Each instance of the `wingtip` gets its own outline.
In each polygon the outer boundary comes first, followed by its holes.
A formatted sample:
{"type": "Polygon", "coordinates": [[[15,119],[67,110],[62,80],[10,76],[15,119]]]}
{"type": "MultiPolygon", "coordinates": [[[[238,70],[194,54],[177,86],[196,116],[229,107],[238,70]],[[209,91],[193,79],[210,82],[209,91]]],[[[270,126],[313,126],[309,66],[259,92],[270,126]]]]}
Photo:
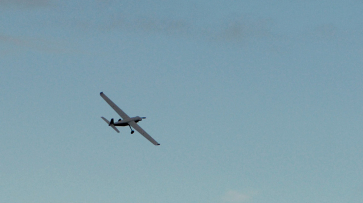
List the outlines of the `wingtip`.
{"type": "Polygon", "coordinates": [[[100,95],[104,94],[102,93],[104,92],[100,92],[100,95]]]}
{"type": "Polygon", "coordinates": [[[157,146],[161,145],[159,144],[158,142],[157,146]]]}

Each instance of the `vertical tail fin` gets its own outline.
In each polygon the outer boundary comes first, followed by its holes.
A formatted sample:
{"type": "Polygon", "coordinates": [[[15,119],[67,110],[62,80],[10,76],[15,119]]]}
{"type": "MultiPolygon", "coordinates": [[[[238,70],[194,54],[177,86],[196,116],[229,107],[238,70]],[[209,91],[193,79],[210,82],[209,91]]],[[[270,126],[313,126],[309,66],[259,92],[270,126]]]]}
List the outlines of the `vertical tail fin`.
{"type": "Polygon", "coordinates": [[[110,123],[106,118],[102,117],[101,117],[104,121],[118,133],[119,133],[119,130],[114,126],[114,122],[112,118],[110,123]]]}

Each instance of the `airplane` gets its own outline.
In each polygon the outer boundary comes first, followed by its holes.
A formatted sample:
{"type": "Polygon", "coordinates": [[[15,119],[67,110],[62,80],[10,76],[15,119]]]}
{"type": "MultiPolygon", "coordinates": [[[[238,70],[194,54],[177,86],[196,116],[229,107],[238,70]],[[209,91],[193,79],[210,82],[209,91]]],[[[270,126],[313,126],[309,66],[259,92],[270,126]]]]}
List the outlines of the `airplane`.
{"type": "Polygon", "coordinates": [[[131,130],[131,134],[135,133],[134,132],[133,128],[137,131],[152,143],[155,145],[161,145],[156,141],[146,132],[137,124],[138,122],[144,120],[142,119],[146,119],[146,117],[140,117],[138,116],[134,117],[130,117],[123,111],[114,103],[102,92],[100,92],[100,96],[120,115],[122,119],[120,119],[116,122],[115,123],[113,117],[109,122],[106,118],[102,117],[101,118],[111,127],[118,133],[120,133],[120,131],[115,127],[118,126],[129,126],[131,130]]]}

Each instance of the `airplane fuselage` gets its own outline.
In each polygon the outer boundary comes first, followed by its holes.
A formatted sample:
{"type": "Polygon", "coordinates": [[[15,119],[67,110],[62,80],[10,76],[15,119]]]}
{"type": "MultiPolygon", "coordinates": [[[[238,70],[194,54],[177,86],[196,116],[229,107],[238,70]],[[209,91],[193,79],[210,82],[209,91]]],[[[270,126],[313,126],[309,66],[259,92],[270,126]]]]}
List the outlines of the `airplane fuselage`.
{"type": "Polygon", "coordinates": [[[118,133],[120,133],[120,131],[115,127],[118,126],[129,126],[132,134],[134,133],[134,129],[138,132],[153,144],[156,145],[160,145],[157,141],[152,138],[149,134],[140,127],[137,123],[142,120],[146,118],[147,117],[140,117],[138,116],[134,117],[130,117],[123,111],[113,102],[102,92],[100,92],[100,96],[110,105],[110,107],[114,109],[121,118],[116,122],[115,123],[113,117],[109,122],[106,118],[102,117],[101,117],[104,121],[118,133]]]}
{"type": "Polygon", "coordinates": [[[128,118],[127,119],[121,120],[118,121],[113,124],[115,126],[126,126],[130,125],[128,123],[132,121],[135,121],[137,123],[142,120],[142,118],[138,116],[134,117],[128,118]]]}

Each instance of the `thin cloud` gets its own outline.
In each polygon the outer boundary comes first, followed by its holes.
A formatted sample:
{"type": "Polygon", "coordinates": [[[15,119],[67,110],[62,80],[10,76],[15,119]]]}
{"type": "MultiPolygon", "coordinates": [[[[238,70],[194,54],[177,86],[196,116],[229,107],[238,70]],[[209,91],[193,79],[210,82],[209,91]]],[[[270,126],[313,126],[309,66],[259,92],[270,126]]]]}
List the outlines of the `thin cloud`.
{"type": "Polygon", "coordinates": [[[8,6],[25,7],[42,7],[50,5],[51,1],[49,0],[0,0],[0,6],[8,6]]]}
{"type": "MultiPolygon", "coordinates": [[[[127,15],[119,15],[113,18],[109,23],[104,23],[103,27],[107,30],[112,29],[121,29],[135,32],[156,33],[174,36],[186,36],[194,38],[199,38],[222,41],[242,41],[247,40],[250,38],[263,38],[272,36],[270,29],[267,25],[267,21],[259,20],[261,21],[256,21],[245,19],[233,20],[235,19],[230,19],[223,21],[214,22],[202,25],[194,23],[192,19],[185,19],[181,18],[177,19],[167,18],[160,18],[152,16],[148,16],[144,17],[127,15]]],[[[194,21],[199,21],[195,19],[194,21]]]]}
{"type": "MultiPolygon", "coordinates": [[[[56,42],[42,39],[32,39],[17,37],[0,34],[0,45],[3,44],[9,44],[14,48],[18,47],[19,48],[25,48],[33,50],[46,52],[49,53],[69,53],[74,52],[73,50],[62,48],[64,47],[64,43],[61,44],[56,42]]],[[[2,51],[6,53],[6,49],[2,51]]]]}
{"type": "Polygon", "coordinates": [[[116,17],[112,17],[112,20],[108,23],[104,23],[108,26],[102,26],[107,29],[120,29],[129,30],[135,32],[160,33],[168,35],[190,35],[195,29],[191,23],[185,20],[181,19],[167,19],[159,18],[151,16],[146,17],[136,16],[119,15],[116,17]]]}
{"type": "Polygon", "coordinates": [[[145,18],[140,18],[135,20],[135,24],[140,28],[146,31],[150,31],[161,32],[168,34],[182,34],[187,33],[190,29],[191,28],[189,23],[185,21],[181,20],[172,20],[145,18]]]}
{"type": "Polygon", "coordinates": [[[335,25],[331,24],[322,24],[318,26],[316,26],[313,30],[313,35],[315,35],[319,37],[328,38],[334,37],[337,36],[338,32],[338,29],[335,25]]]}
{"type": "MultiPolygon", "coordinates": [[[[271,36],[271,24],[270,20],[262,19],[258,19],[240,14],[229,17],[212,15],[201,5],[197,6],[192,3],[184,3],[181,9],[175,7],[155,6],[159,3],[151,3],[153,9],[147,11],[145,7],[137,8],[137,3],[109,0],[97,0],[88,4],[86,8],[78,9],[76,13],[72,12],[62,21],[66,26],[70,26],[87,31],[99,30],[104,31],[120,30],[128,32],[147,33],[158,34],[179,37],[186,37],[198,39],[217,41],[244,41],[253,38],[263,38],[271,36]],[[85,15],[79,15],[80,12],[85,15]],[[91,11],[93,16],[89,15],[91,11]]],[[[50,4],[51,0],[32,0],[40,5],[45,5],[50,4]]],[[[19,4],[24,4],[28,0],[14,0],[19,4]]],[[[12,0],[0,0],[9,2],[12,0]]]]}
{"type": "Polygon", "coordinates": [[[237,19],[235,20],[231,20],[227,21],[226,26],[223,26],[219,36],[222,39],[230,41],[243,40],[249,38],[259,37],[258,38],[268,37],[272,35],[270,29],[268,28],[268,24],[269,24],[267,20],[255,20],[241,19],[237,19]]]}
{"type": "Polygon", "coordinates": [[[257,193],[253,192],[244,193],[237,191],[233,190],[229,190],[231,191],[228,191],[223,195],[222,200],[223,203],[246,203],[251,202],[253,198],[256,194],[257,193]]]}
{"type": "Polygon", "coordinates": [[[3,42],[10,43],[21,46],[25,46],[29,45],[29,41],[14,37],[13,37],[6,35],[0,34],[0,41],[3,42]]]}

